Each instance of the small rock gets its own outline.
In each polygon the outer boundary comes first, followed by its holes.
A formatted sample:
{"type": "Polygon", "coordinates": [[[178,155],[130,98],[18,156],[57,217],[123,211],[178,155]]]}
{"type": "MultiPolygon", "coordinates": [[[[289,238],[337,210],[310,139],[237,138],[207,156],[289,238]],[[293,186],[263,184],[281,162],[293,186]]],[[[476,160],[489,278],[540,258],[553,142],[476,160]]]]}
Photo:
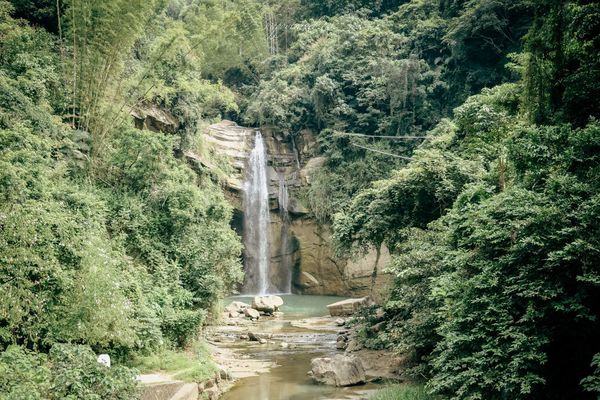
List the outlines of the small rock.
{"type": "Polygon", "coordinates": [[[233,380],[232,379],[232,377],[230,373],[227,369],[223,368],[222,367],[219,371],[219,375],[220,379],[227,381],[233,380]]]}
{"type": "Polygon", "coordinates": [[[347,343],[346,351],[348,352],[352,352],[357,351],[362,349],[364,347],[355,339],[350,339],[347,343]]]}
{"type": "Polygon", "coordinates": [[[268,333],[264,333],[248,332],[248,336],[250,341],[259,341],[262,339],[266,339],[264,340],[270,339],[272,338],[272,334],[268,333]]]}
{"type": "Polygon", "coordinates": [[[249,336],[247,335],[241,334],[243,335],[239,335],[239,339],[242,340],[249,340],[249,336]]]}
{"type": "Polygon", "coordinates": [[[203,398],[207,399],[208,400],[216,400],[220,397],[221,393],[220,389],[215,386],[210,388],[203,391],[202,394],[203,398]]]}
{"type": "Polygon", "coordinates": [[[109,355],[107,354],[100,354],[97,359],[97,362],[109,368],[111,367],[111,360],[109,355]]]}
{"type": "Polygon", "coordinates": [[[338,341],[336,344],[336,349],[341,350],[345,350],[347,346],[347,344],[346,342],[342,340],[343,341],[338,341]]]}
{"type": "Polygon", "coordinates": [[[336,325],[339,326],[344,326],[346,322],[344,319],[340,318],[339,318],[335,320],[336,325]]]}
{"type": "Polygon", "coordinates": [[[260,344],[266,344],[267,342],[267,340],[263,338],[260,338],[259,341],[260,344]]]}
{"type": "Polygon", "coordinates": [[[311,274],[305,271],[302,271],[299,277],[299,284],[304,288],[318,287],[320,284],[318,280],[311,274]]]}
{"type": "Polygon", "coordinates": [[[247,308],[245,309],[244,310],[244,315],[253,319],[259,319],[260,317],[260,313],[256,310],[252,308],[247,308]]]}
{"type": "Polygon", "coordinates": [[[242,302],[236,301],[232,302],[232,303],[225,307],[225,311],[231,313],[243,313],[245,309],[250,308],[250,305],[242,302]]]}
{"type": "Polygon", "coordinates": [[[209,389],[215,386],[216,384],[215,380],[213,379],[209,379],[203,383],[202,388],[204,390],[209,389]]]}
{"type": "Polygon", "coordinates": [[[285,342],[281,342],[280,345],[280,347],[285,349],[289,348],[289,344],[285,342]]]}

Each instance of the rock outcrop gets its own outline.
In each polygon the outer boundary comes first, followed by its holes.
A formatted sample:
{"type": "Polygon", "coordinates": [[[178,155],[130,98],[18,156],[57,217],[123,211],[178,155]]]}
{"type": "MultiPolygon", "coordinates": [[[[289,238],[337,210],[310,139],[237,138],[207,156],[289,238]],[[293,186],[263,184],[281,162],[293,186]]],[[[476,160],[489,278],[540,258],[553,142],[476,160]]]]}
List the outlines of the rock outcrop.
{"type": "MultiPolygon", "coordinates": [[[[303,186],[310,184],[314,172],[325,164],[326,159],[318,156],[317,142],[309,130],[301,132],[295,143],[266,129],[262,130],[268,154],[268,172],[270,215],[270,260],[272,279],[282,274],[282,268],[292,274],[292,292],[304,294],[315,294],[349,296],[355,297],[374,295],[390,281],[389,275],[377,273],[374,280],[376,290],[372,294],[373,272],[375,268],[380,269],[390,261],[389,251],[383,246],[379,252],[374,249],[364,256],[355,260],[337,259],[332,251],[330,226],[319,225],[302,202],[299,195],[303,186]],[[285,204],[281,204],[283,188],[287,191],[285,204]],[[288,233],[287,237],[282,237],[282,229],[288,233]]],[[[203,141],[230,164],[232,172],[225,183],[227,197],[236,210],[234,226],[242,235],[243,221],[243,187],[247,157],[251,150],[256,129],[242,127],[230,121],[222,121],[207,128],[203,141]]],[[[209,163],[194,155],[186,155],[189,161],[201,168],[210,168],[209,163]]]]}
{"type": "Polygon", "coordinates": [[[337,355],[331,358],[316,358],[311,361],[311,369],[310,373],[314,380],[320,383],[335,386],[348,386],[360,384],[366,382],[366,377],[364,368],[360,359],[355,357],[342,355],[337,355]]]}
{"type": "Polygon", "coordinates": [[[332,317],[337,316],[350,316],[354,314],[358,311],[363,307],[371,304],[369,297],[365,297],[361,298],[355,298],[343,300],[326,306],[328,308],[329,312],[332,317]]]}
{"type": "Polygon", "coordinates": [[[168,111],[155,104],[141,104],[130,110],[130,115],[134,118],[135,127],[139,129],[145,129],[156,132],[160,132],[173,134],[176,133],[180,125],[178,120],[168,111]]]}

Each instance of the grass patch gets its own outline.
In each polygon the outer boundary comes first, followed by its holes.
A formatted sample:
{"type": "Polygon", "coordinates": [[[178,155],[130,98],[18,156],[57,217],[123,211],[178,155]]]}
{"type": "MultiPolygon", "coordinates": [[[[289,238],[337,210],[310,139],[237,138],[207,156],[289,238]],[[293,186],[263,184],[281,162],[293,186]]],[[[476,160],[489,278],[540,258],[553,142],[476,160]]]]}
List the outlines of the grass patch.
{"type": "Polygon", "coordinates": [[[423,386],[417,385],[401,384],[403,385],[393,385],[378,391],[368,399],[373,400],[434,400],[433,396],[427,394],[423,386]]]}
{"type": "Polygon", "coordinates": [[[154,354],[134,357],[131,362],[131,366],[137,369],[142,373],[155,373],[160,372],[169,375],[174,379],[189,382],[199,382],[213,377],[218,369],[211,359],[208,351],[205,345],[201,343],[194,343],[190,349],[185,351],[163,350],[154,354]]]}

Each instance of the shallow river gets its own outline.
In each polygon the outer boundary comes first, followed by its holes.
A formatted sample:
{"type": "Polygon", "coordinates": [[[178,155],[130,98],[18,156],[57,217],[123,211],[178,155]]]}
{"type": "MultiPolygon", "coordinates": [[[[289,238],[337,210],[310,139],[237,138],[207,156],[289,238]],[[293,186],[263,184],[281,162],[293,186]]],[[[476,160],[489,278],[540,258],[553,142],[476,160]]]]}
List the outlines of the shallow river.
{"type": "MultiPolygon", "coordinates": [[[[311,358],[333,355],[340,352],[335,349],[337,332],[300,328],[292,326],[290,321],[296,321],[311,317],[327,316],[326,305],[341,300],[342,298],[327,296],[311,296],[283,295],[284,305],[281,310],[285,313],[283,320],[265,320],[258,323],[257,330],[261,332],[271,332],[274,340],[267,345],[241,345],[231,344],[231,347],[240,347],[249,357],[273,361],[277,365],[268,372],[257,376],[240,379],[231,390],[223,396],[221,400],[314,400],[337,399],[357,399],[366,398],[377,386],[372,384],[343,388],[337,388],[314,383],[307,373],[310,369],[311,358]],[[284,340],[291,348],[282,349],[280,344],[284,340]]],[[[236,300],[251,303],[252,298],[239,296],[229,299],[229,302],[236,300]]]]}

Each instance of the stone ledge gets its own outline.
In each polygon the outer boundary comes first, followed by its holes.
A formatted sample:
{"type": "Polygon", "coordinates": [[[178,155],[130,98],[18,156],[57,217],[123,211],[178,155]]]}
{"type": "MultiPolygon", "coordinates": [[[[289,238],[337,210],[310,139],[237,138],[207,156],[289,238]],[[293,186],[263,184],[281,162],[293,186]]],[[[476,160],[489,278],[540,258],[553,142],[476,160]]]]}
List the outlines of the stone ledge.
{"type": "Polygon", "coordinates": [[[350,316],[354,314],[362,308],[362,307],[370,305],[371,302],[369,297],[363,297],[361,298],[347,299],[326,306],[328,309],[331,316],[350,316]]]}

